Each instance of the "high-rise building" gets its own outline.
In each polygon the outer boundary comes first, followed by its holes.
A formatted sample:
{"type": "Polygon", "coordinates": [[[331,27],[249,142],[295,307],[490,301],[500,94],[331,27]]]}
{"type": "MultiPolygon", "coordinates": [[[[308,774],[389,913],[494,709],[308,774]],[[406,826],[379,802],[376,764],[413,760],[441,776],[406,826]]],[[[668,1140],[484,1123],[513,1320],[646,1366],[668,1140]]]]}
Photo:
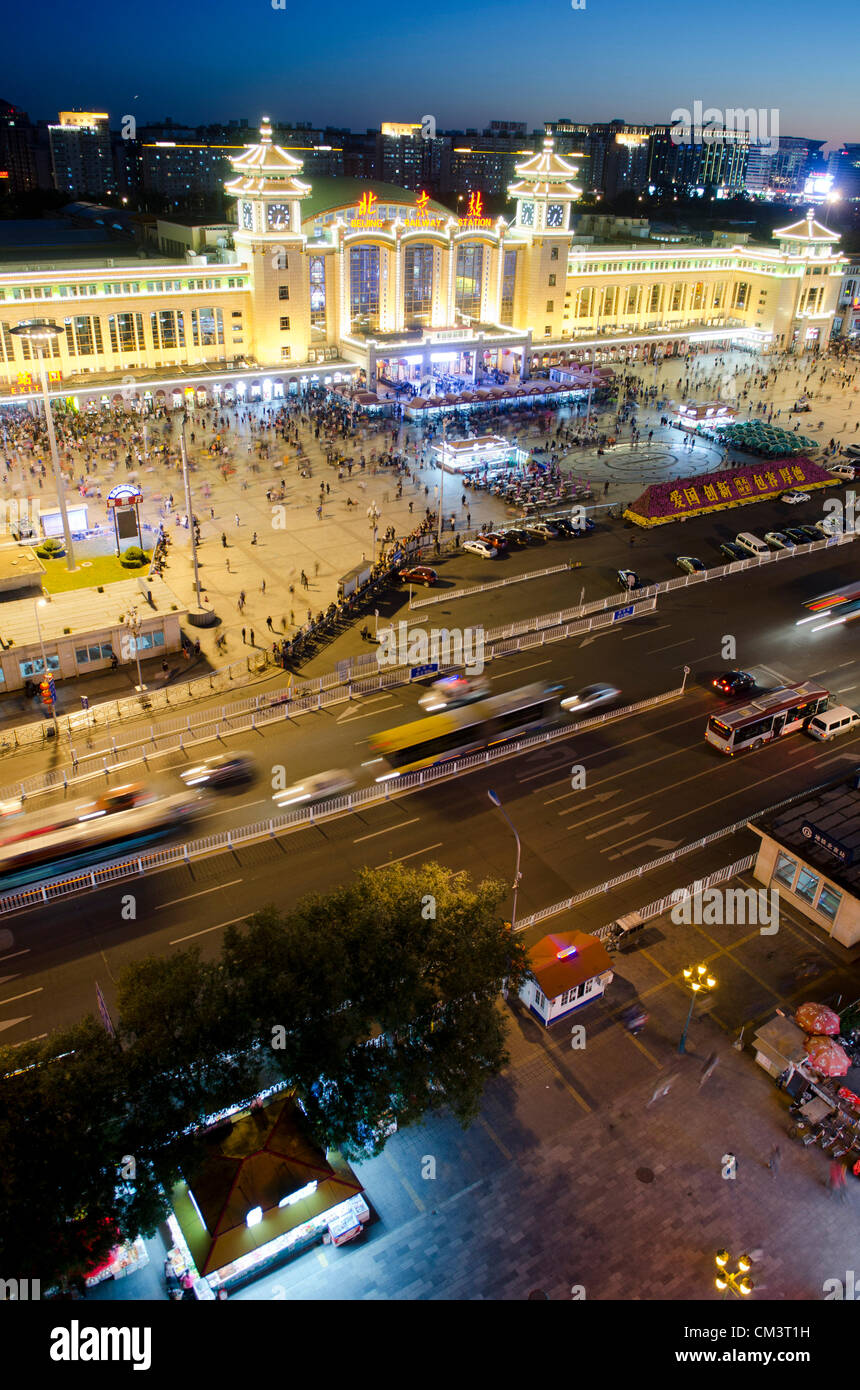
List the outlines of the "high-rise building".
{"type": "Polygon", "coordinates": [[[834,193],[844,200],[860,200],[860,143],[846,143],[828,157],[827,172],[832,175],[834,193]]]}
{"type": "Polygon", "coordinates": [[[115,194],[117,190],[117,180],[114,165],[108,114],[104,112],[80,112],[68,111],[59,113],[59,124],[48,126],[54,183],[57,190],[75,197],[90,195],[115,194]]]}
{"type": "Polygon", "coordinates": [[[39,175],[36,146],[36,131],[25,112],[4,101],[0,101],[0,178],[5,192],[15,194],[35,191],[39,186],[39,175]]]}

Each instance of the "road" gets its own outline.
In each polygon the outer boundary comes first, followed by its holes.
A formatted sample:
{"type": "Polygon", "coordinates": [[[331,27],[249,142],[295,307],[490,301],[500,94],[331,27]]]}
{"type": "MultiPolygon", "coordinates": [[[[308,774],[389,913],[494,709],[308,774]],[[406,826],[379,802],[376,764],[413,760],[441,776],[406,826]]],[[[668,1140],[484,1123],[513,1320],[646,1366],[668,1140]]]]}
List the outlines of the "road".
{"type": "MultiPolygon", "coordinates": [[[[335,876],[346,879],[359,867],[437,859],[452,868],[511,881],[514,842],[485,794],[495,788],[523,838],[521,916],[652,860],[666,849],[692,842],[860,761],[860,737],[820,746],[800,734],[748,758],[724,759],[703,742],[705,719],[722,704],[708,687],[713,674],[727,664],[720,652],[726,635],[735,638],[738,664],[752,669],[763,688],[816,674],[836,696],[850,700],[860,681],[851,627],[814,633],[796,625],[801,595],[825,590],[845,578],[850,547],[832,555],[800,558],[756,573],[757,602],[749,604],[749,574],[665,595],[656,614],[605,636],[554,644],[488,668],[495,689],[509,689],[534,679],[614,682],[631,701],[676,685],[685,662],[693,668],[687,694],[681,699],[419,793],[403,796],[272,841],[88,895],[74,911],[67,902],[2,922],[13,935],[0,960],[0,1035],[10,1042],[37,1036],[91,1008],[96,978],[110,1000],[114,981],[125,964],[149,952],[164,953],[194,943],[208,955],[218,950],[221,927],[268,901],[287,905],[305,892],[328,889],[335,876]],[[585,768],[585,787],[573,792],[569,773],[574,765],[585,768]]],[[[361,766],[369,732],[417,715],[420,686],[411,686],[263,729],[251,743],[262,772],[252,788],[219,794],[200,829],[206,833],[265,818],[270,803],[269,770],[281,761],[297,777],[326,766],[361,766]]]]}

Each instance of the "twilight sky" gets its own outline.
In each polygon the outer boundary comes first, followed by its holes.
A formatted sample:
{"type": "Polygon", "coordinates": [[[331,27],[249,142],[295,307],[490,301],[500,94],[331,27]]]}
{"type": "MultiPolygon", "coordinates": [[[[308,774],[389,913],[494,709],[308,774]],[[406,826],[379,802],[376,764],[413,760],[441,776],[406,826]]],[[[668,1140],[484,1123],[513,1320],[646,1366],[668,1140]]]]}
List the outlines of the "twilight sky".
{"type": "Polygon", "coordinates": [[[62,0],[44,0],[37,10],[16,5],[4,20],[6,71],[0,96],[28,110],[33,119],[54,118],[60,108],[107,109],[117,127],[122,114],[133,113],[141,123],[171,115],[177,122],[198,123],[269,114],[273,120],[347,125],[359,131],[387,120],[414,120],[431,112],[440,128],[482,127],[493,119],[526,120],[529,129],[561,115],[586,122],[621,117],[632,123],[667,121],[676,107],[753,107],[776,111],[780,133],[822,138],[831,143],[860,139],[860,106],[846,97],[851,78],[839,77],[841,43],[856,23],[856,0],[835,0],[814,40],[815,61],[810,63],[810,10],[798,0],[723,0],[719,4],[672,0],[585,0],[586,9],[574,10],[569,0],[371,0],[325,0],[311,5],[305,0],[250,0],[151,0],[145,5],[92,0],[80,8],[62,0]]]}

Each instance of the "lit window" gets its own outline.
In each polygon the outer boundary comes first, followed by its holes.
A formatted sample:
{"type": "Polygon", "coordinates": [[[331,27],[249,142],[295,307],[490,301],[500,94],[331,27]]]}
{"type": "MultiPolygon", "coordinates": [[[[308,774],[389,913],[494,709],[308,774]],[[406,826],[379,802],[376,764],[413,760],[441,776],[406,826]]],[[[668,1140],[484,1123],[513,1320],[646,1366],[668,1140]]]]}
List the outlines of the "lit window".
{"type": "Polygon", "coordinates": [[[778,857],[776,866],[774,872],[774,878],[785,885],[791,887],[797,867],[797,862],[785,854],[781,852],[778,857]]]}
{"type": "Polygon", "coordinates": [[[815,875],[805,868],[801,868],[794,891],[800,897],[811,904],[813,904],[820,881],[819,877],[815,875]]]}

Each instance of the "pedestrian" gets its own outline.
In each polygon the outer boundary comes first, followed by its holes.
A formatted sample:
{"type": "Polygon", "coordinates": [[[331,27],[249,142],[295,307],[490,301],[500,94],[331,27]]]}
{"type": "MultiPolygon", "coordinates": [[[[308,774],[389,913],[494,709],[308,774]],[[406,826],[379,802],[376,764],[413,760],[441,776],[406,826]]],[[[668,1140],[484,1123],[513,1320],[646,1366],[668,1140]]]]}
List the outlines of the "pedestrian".
{"type": "Polygon", "coordinates": [[[265,594],[266,590],[266,580],[264,577],[261,582],[260,589],[261,594],[265,594]]]}
{"type": "Polygon", "coordinates": [[[227,540],[226,533],[222,532],[221,539],[222,547],[227,549],[227,540]]]}
{"type": "Polygon", "coordinates": [[[272,617],[268,616],[266,620],[266,625],[269,631],[273,631],[273,624],[272,617]]]}
{"type": "Polygon", "coordinates": [[[837,1194],[839,1201],[843,1203],[847,1201],[846,1174],[844,1165],[841,1161],[834,1159],[829,1166],[828,1180],[827,1184],[831,1194],[837,1194]]]}
{"type": "Polygon", "coordinates": [[[703,1065],[699,1083],[700,1088],[709,1078],[718,1064],[719,1058],[716,1052],[712,1052],[708,1057],[703,1065]]]}
{"type": "Polygon", "coordinates": [[[250,641],[249,644],[253,646],[256,645],[255,641],[255,637],[254,630],[250,629],[249,637],[250,641]]]}
{"type": "Polygon", "coordinates": [[[777,1177],[781,1160],[781,1150],[779,1145],[774,1145],[771,1149],[767,1165],[774,1179],[777,1177]]]}
{"type": "Polygon", "coordinates": [[[246,629],[244,626],[241,631],[242,633],[242,639],[243,645],[246,644],[246,629]]]}
{"type": "Polygon", "coordinates": [[[168,664],[166,659],[164,659],[161,664],[162,675],[166,681],[168,675],[169,669],[168,664]]]}
{"type": "Polygon", "coordinates": [[[235,514],[235,524],[238,528],[240,526],[240,522],[239,513],[235,514]]]}
{"type": "Polygon", "coordinates": [[[658,1083],[646,1107],[647,1108],[658,1098],[666,1096],[669,1092],[677,1076],[677,1072],[672,1072],[658,1083]]]}

